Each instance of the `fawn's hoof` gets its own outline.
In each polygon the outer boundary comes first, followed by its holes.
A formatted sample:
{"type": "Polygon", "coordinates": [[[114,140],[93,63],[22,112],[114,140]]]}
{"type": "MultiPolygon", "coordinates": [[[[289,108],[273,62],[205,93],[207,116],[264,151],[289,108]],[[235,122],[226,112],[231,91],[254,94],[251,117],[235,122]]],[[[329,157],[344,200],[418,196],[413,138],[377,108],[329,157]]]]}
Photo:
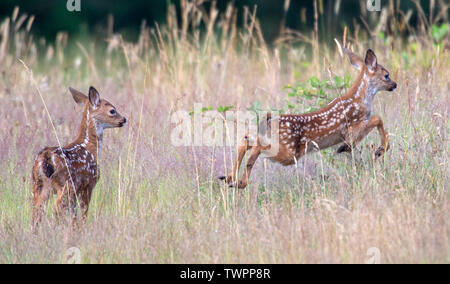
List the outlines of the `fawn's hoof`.
{"type": "Polygon", "coordinates": [[[236,182],[235,181],[228,184],[229,188],[233,188],[244,189],[247,187],[247,183],[242,181],[236,182]]]}
{"type": "Polygon", "coordinates": [[[233,180],[232,176],[230,175],[226,176],[221,176],[220,175],[219,180],[221,180],[228,184],[232,182],[233,180]]]}
{"type": "Polygon", "coordinates": [[[375,155],[375,159],[377,159],[383,156],[385,152],[385,148],[381,146],[376,150],[376,151],[374,155],[375,155]]]}
{"type": "Polygon", "coordinates": [[[239,181],[238,186],[239,189],[245,189],[247,186],[247,182],[241,181],[239,181]]]}
{"type": "Polygon", "coordinates": [[[234,188],[245,189],[247,187],[247,183],[242,181],[237,182],[235,181],[231,181],[227,183],[229,188],[234,188]]]}
{"type": "Polygon", "coordinates": [[[234,188],[236,187],[240,189],[243,189],[247,187],[247,182],[243,181],[236,182],[232,177],[233,176],[229,175],[227,176],[221,176],[217,179],[224,181],[230,188],[234,188]]]}
{"type": "Polygon", "coordinates": [[[338,148],[337,152],[338,154],[348,152],[348,153],[352,151],[351,147],[347,144],[346,144],[342,145],[342,146],[338,148]]]}

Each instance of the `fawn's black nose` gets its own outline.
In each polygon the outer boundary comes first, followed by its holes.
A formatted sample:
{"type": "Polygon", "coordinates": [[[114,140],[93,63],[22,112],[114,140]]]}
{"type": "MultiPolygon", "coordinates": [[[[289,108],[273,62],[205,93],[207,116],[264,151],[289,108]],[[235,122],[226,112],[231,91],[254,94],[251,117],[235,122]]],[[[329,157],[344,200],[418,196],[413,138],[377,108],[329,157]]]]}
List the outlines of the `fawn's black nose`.
{"type": "Polygon", "coordinates": [[[393,84],[391,88],[390,87],[389,91],[394,91],[397,87],[397,83],[393,82],[393,84]]]}
{"type": "Polygon", "coordinates": [[[120,122],[120,127],[126,126],[125,125],[127,121],[128,120],[124,117],[122,122],[120,122]]]}

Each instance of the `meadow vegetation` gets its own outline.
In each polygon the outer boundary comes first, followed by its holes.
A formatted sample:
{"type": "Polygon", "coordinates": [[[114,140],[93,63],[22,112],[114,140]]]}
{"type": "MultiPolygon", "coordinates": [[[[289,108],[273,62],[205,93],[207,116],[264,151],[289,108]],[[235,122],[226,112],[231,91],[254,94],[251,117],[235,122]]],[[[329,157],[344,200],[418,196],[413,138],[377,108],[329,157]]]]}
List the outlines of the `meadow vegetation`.
{"type": "Polygon", "coordinates": [[[244,190],[229,188],[216,179],[228,171],[236,153],[234,147],[175,147],[170,144],[171,116],[177,110],[192,111],[194,103],[201,103],[208,110],[276,109],[289,114],[311,111],[345,92],[357,74],[336,50],[333,40],[319,41],[318,29],[306,35],[286,29],[273,44],[265,41],[253,8],[246,9],[239,18],[232,6],[222,15],[215,10],[205,11],[184,2],[179,18],[173,6],[167,11],[167,24],[148,26],[143,22],[138,42],[126,42],[120,34],[109,33],[88,39],[70,38],[62,31],[52,43],[36,38],[31,33],[33,20],[16,9],[0,27],[0,263],[64,263],[64,253],[68,247],[80,247],[84,263],[364,263],[368,248],[379,247],[382,263],[450,263],[449,132],[450,56],[447,12],[430,19],[421,14],[420,4],[415,11],[419,16],[417,27],[409,27],[404,13],[381,16],[371,35],[358,25],[347,28],[346,41],[361,55],[371,47],[399,85],[395,93],[378,93],[373,110],[382,117],[390,136],[391,148],[383,161],[373,161],[373,152],[380,144],[376,131],[368,136],[353,154],[337,155],[334,148],[304,157],[296,166],[285,167],[260,159],[255,167],[250,185],[244,190]],[[39,92],[43,98],[62,144],[72,141],[81,119],[81,110],[73,101],[68,91],[69,86],[86,91],[91,84],[130,120],[125,128],[106,131],[100,162],[101,178],[94,191],[87,223],[76,230],[57,224],[52,216],[53,198],[48,205],[48,218],[35,236],[31,231],[31,169],[36,153],[44,146],[58,144],[39,92]],[[408,36],[399,36],[384,30],[392,16],[408,36]],[[236,21],[244,21],[239,28],[236,21]]]}

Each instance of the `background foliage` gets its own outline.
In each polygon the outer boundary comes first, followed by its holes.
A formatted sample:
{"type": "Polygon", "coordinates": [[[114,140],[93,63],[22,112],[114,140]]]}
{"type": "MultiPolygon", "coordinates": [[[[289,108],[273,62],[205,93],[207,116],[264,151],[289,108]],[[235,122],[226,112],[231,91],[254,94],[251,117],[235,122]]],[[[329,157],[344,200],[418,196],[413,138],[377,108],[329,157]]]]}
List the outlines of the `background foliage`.
{"type": "MultiPolygon", "coordinates": [[[[91,33],[102,33],[107,25],[108,15],[114,15],[114,31],[126,34],[128,39],[137,39],[141,21],[145,20],[150,26],[157,22],[164,25],[166,19],[167,7],[171,4],[175,4],[179,13],[181,9],[180,1],[166,0],[158,0],[154,1],[142,0],[125,1],[119,0],[99,0],[93,1],[81,0],[81,13],[66,11],[66,0],[2,0],[0,4],[0,21],[9,15],[15,6],[20,6],[23,12],[36,17],[33,32],[50,39],[54,38],[59,31],[66,31],[71,35],[91,33]]],[[[314,1],[308,0],[289,0],[289,8],[286,13],[285,9],[286,1],[279,0],[239,0],[229,1],[221,0],[216,2],[217,8],[221,13],[225,12],[228,4],[232,3],[239,11],[239,17],[243,16],[242,8],[246,6],[253,10],[254,5],[258,5],[257,16],[261,23],[264,35],[270,40],[275,39],[279,34],[283,20],[287,28],[305,31],[314,27],[314,1]]],[[[318,2],[319,22],[320,28],[323,32],[320,36],[325,39],[342,33],[345,25],[351,25],[354,19],[358,20],[361,15],[365,16],[369,13],[365,8],[366,1],[356,0],[321,0],[318,2]]],[[[410,24],[415,25],[418,19],[418,15],[414,9],[415,5],[411,0],[394,2],[395,9],[412,12],[410,24]]],[[[440,8],[437,6],[431,7],[428,0],[421,0],[424,13],[428,18],[431,10],[435,12],[440,8]]],[[[208,11],[213,1],[196,1],[208,11]]],[[[391,5],[390,0],[381,0],[382,8],[391,5]]],[[[371,21],[376,21],[375,14],[371,21]]],[[[237,24],[242,26],[241,19],[237,24]]]]}

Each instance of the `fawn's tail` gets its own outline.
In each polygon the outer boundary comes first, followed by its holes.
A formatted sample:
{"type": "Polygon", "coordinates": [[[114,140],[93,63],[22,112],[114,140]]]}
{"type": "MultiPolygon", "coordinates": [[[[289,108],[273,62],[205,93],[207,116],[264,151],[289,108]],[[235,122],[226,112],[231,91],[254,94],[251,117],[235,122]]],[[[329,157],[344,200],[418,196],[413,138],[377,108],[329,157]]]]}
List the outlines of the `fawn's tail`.
{"type": "Polygon", "coordinates": [[[36,166],[40,176],[43,178],[43,177],[50,178],[53,174],[55,171],[55,166],[53,161],[52,158],[53,153],[49,150],[45,148],[38,156],[36,160],[36,166]]]}
{"type": "Polygon", "coordinates": [[[55,168],[53,164],[51,159],[51,155],[50,151],[46,151],[44,154],[43,161],[41,169],[43,174],[45,174],[46,177],[50,178],[53,174],[55,172],[55,168]]]}

